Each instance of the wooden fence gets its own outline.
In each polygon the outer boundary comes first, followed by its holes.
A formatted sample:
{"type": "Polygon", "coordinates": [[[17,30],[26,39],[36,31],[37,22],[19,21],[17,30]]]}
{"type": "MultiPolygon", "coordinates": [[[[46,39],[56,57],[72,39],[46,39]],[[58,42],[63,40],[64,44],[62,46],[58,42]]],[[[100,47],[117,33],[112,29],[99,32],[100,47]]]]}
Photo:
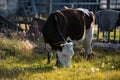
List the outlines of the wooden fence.
{"type": "MultiPolygon", "coordinates": [[[[94,12],[95,13],[100,10],[107,9],[111,9],[120,10],[120,0],[74,0],[76,1],[68,0],[19,0],[25,2],[25,5],[21,5],[23,8],[24,13],[25,11],[29,11],[32,15],[33,12],[36,16],[37,14],[39,15],[43,14],[44,15],[48,15],[54,11],[58,9],[61,9],[65,7],[63,6],[67,6],[71,8],[77,8],[79,7],[89,9],[89,10],[94,12]],[[30,3],[33,5],[31,5],[27,7],[27,5],[26,7],[27,2],[29,5],[30,3]],[[30,8],[31,9],[29,10],[25,10],[27,9],[30,9],[28,7],[29,7],[30,7],[30,8]],[[62,1],[64,2],[59,2],[62,1]],[[31,7],[32,6],[32,10],[31,7]]],[[[96,30],[95,35],[96,40],[98,40],[102,39],[103,42],[104,40],[104,38],[107,42],[111,42],[111,41],[115,43],[118,42],[116,43],[120,43],[120,27],[116,28],[118,29],[115,29],[111,32],[101,32],[97,27],[96,30]]],[[[28,13],[24,16],[26,17],[23,16],[23,19],[21,23],[19,20],[16,20],[16,24],[17,23],[30,24],[31,20],[31,18],[28,13]]],[[[12,18],[12,20],[15,20],[15,19],[12,18]]],[[[19,19],[20,18],[15,18],[18,19],[19,19]]],[[[20,19],[21,21],[21,16],[20,19]]],[[[0,5],[1,7],[1,3],[0,5]]]]}

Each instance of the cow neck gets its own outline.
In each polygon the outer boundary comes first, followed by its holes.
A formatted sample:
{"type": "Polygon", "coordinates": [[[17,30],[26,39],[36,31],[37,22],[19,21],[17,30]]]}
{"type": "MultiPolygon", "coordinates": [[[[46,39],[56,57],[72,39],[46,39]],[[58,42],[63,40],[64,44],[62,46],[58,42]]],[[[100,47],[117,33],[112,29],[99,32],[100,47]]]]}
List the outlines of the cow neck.
{"type": "MultiPolygon", "coordinates": [[[[61,31],[59,21],[57,15],[55,15],[55,19],[57,24],[58,33],[59,31],[60,35],[64,42],[66,42],[65,38],[64,37],[62,32],[61,31]]],[[[60,10],[56,12],[61,13],[62,13],[63,17],[64,15],[60,10]]]]}

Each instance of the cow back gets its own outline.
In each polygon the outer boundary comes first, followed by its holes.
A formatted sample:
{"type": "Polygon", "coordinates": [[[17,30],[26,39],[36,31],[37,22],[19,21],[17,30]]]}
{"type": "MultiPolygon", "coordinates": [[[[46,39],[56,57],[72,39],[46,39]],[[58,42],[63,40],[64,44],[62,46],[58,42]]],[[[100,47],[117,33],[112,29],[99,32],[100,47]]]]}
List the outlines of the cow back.
{"type": "Polygon", "coordinates": [[[76,10],[72,9],[69,9],[65,10],[61,10],[61,12],[65,15],[62,17],[65,17],[66,21],[63,21],[67,23],[63,24],[64,25],[66,26],[62,26],[66,28],[65,30],[63,27],[63,31],[64,33],[62,34],[66,34],[65,37],[65,38],[69,37],[73,40],[78,40],[82,38],[84,33],[84,23],[85,25],[84,16],[85,16],[83,12],[81,11],[76,10]]]}
{"type": "Polygon", "coordinates": [[[78,40],[82,39],[85,31],[85,29],[89,29],[92,21],[92,17],[90,21],[87,20],[92,16],[89,16],[85,14],[85,13],[79,10],[71,9],[65,9],[63,10],[57,11],[51,14],[50,15],[47,20],[45,25],[44,26],[43,31],[43,35],[46,42],[50,44],[50,46],[54,49],[62,49],[59,44],[66,42],[63,40],[65,39],[66,41],[67,37],[69,37],[73,40],[78,40]],[[89,24],[86,24],[87,23],[89,24]]]}

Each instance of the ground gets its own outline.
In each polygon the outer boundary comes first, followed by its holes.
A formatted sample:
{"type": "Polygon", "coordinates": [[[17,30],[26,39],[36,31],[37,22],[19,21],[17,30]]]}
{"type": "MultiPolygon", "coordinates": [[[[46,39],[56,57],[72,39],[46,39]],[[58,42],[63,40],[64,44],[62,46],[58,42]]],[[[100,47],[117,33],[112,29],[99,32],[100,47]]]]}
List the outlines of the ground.
{"type": "Polygon", "coordinates": [[[0,80],[119,80],[120,78],[120,53],[118,50],[114,50],[105,48],[104,49],[99,47],[93,47],[94,54],[97,54],[93,56],[91,60],[87,61],[85,55],[81,54],[81,50],[84,49],[80,46],[75,47],[75,54],[72,59],[72,67],[68,68],[63,68],[60,64],[58,68],[53,67],[55,64],[55,55],[53,56],[52,61],[51,63],[47,65],[47,56],[45,52],[44,51],[42,52],[31,50],[34,47],[30,47],[31,46],[29,42],[30,41],[20,41],[16,40],[2,39],[4,40],[0,40],[0,54],[4,52],[4,54],[2,58],[0,60],[0,80]],[[29,47],[26,47],[25,48],[27,42],[27,46],[29,44],[29,47]],[[24,44],[24,46],[20,46],[20,44],[24,44]],[[7,54],[11,53],[10,54],[10,55],[7,54]],[[11,54],[15,53],[14,54],[14,55],[11,54]],[[2,49],[1,47],[2,44],[2,49]]]}

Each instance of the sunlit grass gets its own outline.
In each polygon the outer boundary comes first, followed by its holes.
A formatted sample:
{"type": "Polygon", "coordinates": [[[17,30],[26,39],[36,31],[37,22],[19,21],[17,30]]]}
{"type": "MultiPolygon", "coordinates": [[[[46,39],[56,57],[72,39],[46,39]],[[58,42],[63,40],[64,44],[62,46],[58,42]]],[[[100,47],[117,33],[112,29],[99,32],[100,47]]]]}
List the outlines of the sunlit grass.
{"type": "MultiPolygon", "coordinates": [[[[76,51],[75,54],[72,59],[72,67],[68,68],[64,68],[61,66],[60,66],[56,69],[52,67],[55,65],[55,55],[53,58],[50,64],[47,65],[47,57],[46,53],[43,53],[39,54],[34,52],[34,56],[33,54],[31,54],[32,49],[34,48],[29,48],[29,50],[24,46],[29,44],[31,44],[27,42],[23,43],[22,41],[14,40],[15,39],[10,40],[5,38],[5,42],[4,39],[0,41],[0,50],[1,52],[5,52],[5,54],[9,54],[9,49],[11,53],[15,52],[18,54],[12,55],[5,55],[5,58],[1,59],[0,60],[0,80],[119,80],[120,78],[120,53],[119,51],[104,49],[98,47],[94,48],[93,46],[93,51],[100,56],[97,56],[99,57],[93,56],[91,60],[87,61],[86,59],[87,58],[78,52],[80,51],[76,51]],[[21,47],[20,43],[21,44],[24,45],[22,49],[17,49],[17,47],[21,47]],[[7,52],[6,49],[6,48],[9,48],[7,52]],[[16,45],[16,47],[14,47],[12,46],[16,45]],[[22,56],[17,56],[20,55],[22,56]],[[11,45],[12,47],[10,47],[11,45]],[[23,49],[24,47],[24,51],[23,49]],[[30,49],[31,51],[29,51],[30,49]],[[13,52],[11,52],[12,50],[13,52]]],[[[79,48],[78,46],[77,48],[79,48]]]]}
{"type": "MultiPolygon", "coordinates": [[[[107,39],[106,35],[107,37],[107,33],[105,31],[104,34],[104,38],[103,36],[103,32],[101,30],[99,34],[99,39],[107,39]]],[[[120,27],[119,29],[120,25],[116,30],[116,40],[119,40],[120,36],[119,38],[120,34],[120,27]]],[[[114,31],[110,31],[110,39],[113,40],[114,40],[114,31]]],[[[97,34],[98,29],[97,25],[95,25],[94,30],[95,34],[97,34]]]]}

